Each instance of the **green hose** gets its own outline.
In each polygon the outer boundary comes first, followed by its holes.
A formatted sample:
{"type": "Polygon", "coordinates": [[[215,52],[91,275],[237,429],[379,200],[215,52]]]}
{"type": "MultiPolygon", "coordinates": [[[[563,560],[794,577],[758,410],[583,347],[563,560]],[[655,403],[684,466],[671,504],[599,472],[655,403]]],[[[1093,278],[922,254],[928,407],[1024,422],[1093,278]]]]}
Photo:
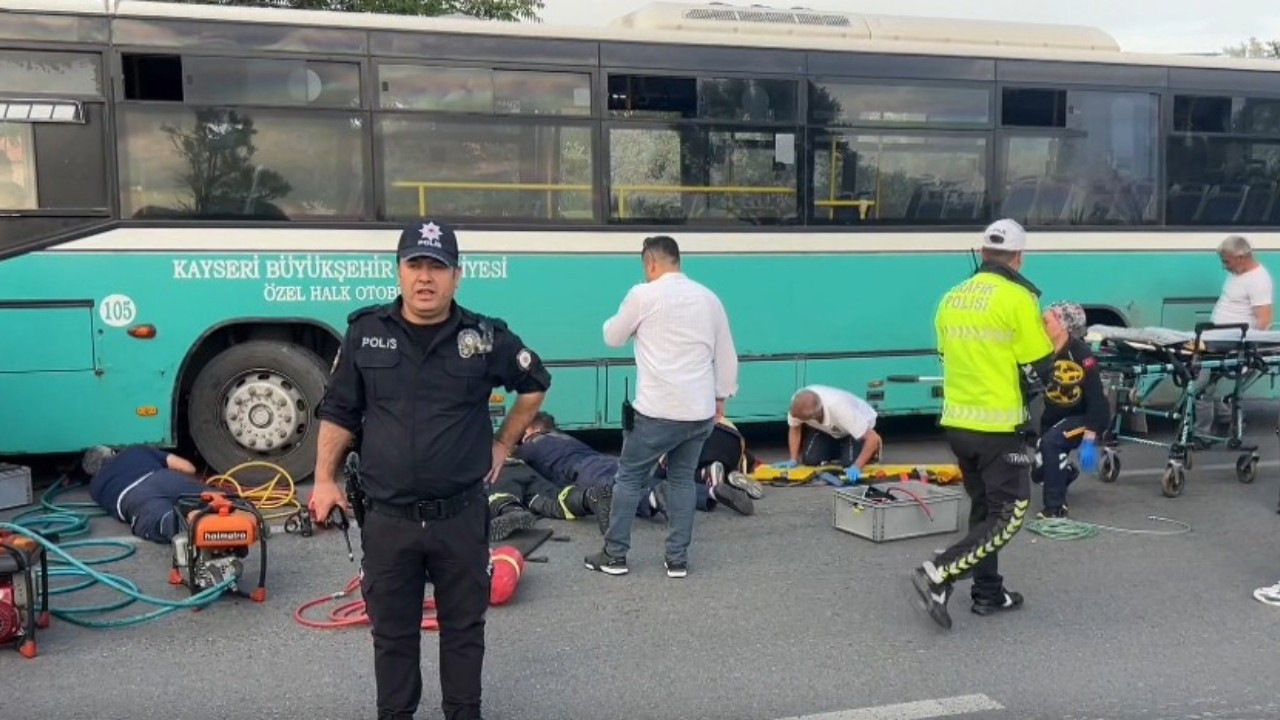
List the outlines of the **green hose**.
{"type": "Polygon", "coordinates": [[[80,535],[89,532],[91,518],[108,515],[95,504],[86,502],[57,504],[54,500],[72,488],[64,476],[42,494],[40,507],[20,514],[10,523],[0,523],[0,531],[31,538],[46,550],[50,578],[80,578],[81,582],[49,589],[49,596],[67,595],[101,584],[117,591],[126,597],[113,603],[69,608],[50,607],[51,614],[61,620],[78,626],[102,629],[132,626],[158,618],[178,610],[200,609],[209,606],[235,584],[235,578],[229,578],[221,583],[182,600],[169,600],[146,595],[132,582],[119,576],[95,570],[91,566],[104,565],[126,559],[136,553],[136,545],[118,540],[82,540],[55,544],[44,538],[43,533],[57,534],[61,537],[80,535]],[[158,606],[156,610],[138,616],[102,620],[92,617],[117,611],[135,602],[158,606]],[[84,560],[72,556],[68,550],[86,548],[114,548],[121,552],[104,557],[84,560]]]}
{"type": "Polygon", "coordinates": [[[1189,524],[1179,521],[1156,516],[1147,516],[1147,520],[1170,523],[1180,526],[1179,530],[1165,531],[1128,529],[1096,524],[1064,518],[1035,519],[1027,523],[1026,527],[1028,531],[1053,540],[1077,540],[1095,537],[1101,531],[1138,535],[1169,536],[1184,534],[1193,530],[1189,524]]]}

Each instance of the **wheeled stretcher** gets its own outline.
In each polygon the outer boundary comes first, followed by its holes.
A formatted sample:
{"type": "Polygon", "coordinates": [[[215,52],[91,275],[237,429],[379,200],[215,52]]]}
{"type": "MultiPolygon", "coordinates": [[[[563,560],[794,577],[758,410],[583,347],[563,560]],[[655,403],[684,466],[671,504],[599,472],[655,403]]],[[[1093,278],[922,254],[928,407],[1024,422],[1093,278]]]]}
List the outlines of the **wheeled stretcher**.
{"type": "Polygon", "coordinates": [[[1193,453],[1222,443],[1226,449],[1239,452],[1236,464],[1237,479],[1244,484],[1254,482],[1259,458],[1257,446],[1244,444],[1244,414],[1240,399],[1253,383],[1280,370],[1280,332],[1250,330],[1245,324],[1221,325],[1201,323],[1191,332],[1155,327],[1129,328],[1100,325],[1090,326],[1086,340],[1092,341],[1107,392],[1115,405],[1105,450],[1100,459],[1099,479],[1112,483],[1119,477],[1120,463],[1116,450],[1121,441],[1169,449],[1168,461],[1162,479],[1162,493],[1169,498],[1180,496],[1185,486],[1187,472],[1193,468],[1193,453]],[[1231,383],[1223,399],[1231,413],[1230,427],[1225,438],[1196,434],[1196,403],[1205,395],[1205,385],[1231,383]],[[1165,443],[1121,434],[1124,418],[1138,415],[1176,420],[1177,426],[1173,442],[1165,443]],[[1170,380],[1179,391],[1178,399],[1167,409],[1152,407],[1148,400],[1163,380],[1170,380]]]}

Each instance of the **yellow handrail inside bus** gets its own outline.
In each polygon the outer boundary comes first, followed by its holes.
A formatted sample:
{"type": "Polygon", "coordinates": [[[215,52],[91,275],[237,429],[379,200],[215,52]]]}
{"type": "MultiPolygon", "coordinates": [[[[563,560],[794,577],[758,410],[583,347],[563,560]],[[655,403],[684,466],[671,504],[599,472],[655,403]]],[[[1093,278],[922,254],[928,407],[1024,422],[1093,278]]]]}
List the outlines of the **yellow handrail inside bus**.
{"type": "Polygon", "coordinates": [[[876,206],[876,200],[859,199],[855,200],[837,200],[815,201],[814,206],[820,207],[830,208],[830,217],[834,220],[834,212],[836,208],[845,207],[856,207],[859,211],[861,220],[866,219],[870,209],[876,206]]]}
{"type": "MultiPolygon", "coordinates": [[[[392,183],[392,187],[417,190],[419,214],[425,216],[429,210],[428,194],[429,190],[538,191],[547,191],[549,201],[555,192],[590,192],[595,189],[589,184],[469,182],[461,181],[397,181],[392,183]]],[[[627,198],[634,195],[649,193],[687,193],[733,195],[796,195],[796,189],[791,187],[767,186],[693,186],[671,185],[615,185],[611,189],[618,199],[618,217],[627,218],[627,198]]],[[[872,200],[833,200],[815,200],[815,206],[827,208],[858,207],[862,219],[866,219],[867,213],[876,203],[872,200]]]]}
{"type": "Polygon", "coordinates": [[[425,217],[428,213],[428,205],[427,194],[429,189],[442,190],[488,190],[511,191],[546,191],[548,195],[548,210],[549,218],[554,210],[550,201],[554,192],[591,192],[594,188],[589,184],[516,183],[433,181],[398,181],[391,183],[394,188],[417,189],[419,214],[425,217]]]}
{"type": "Polygon", "coordinates": [[[648,193],[682,193],[733,195],[796,195],[796,189],[792,187],[746,186],[691,186],[669,185],[616,185],[611,188],[618,198],[618,218],[627,218],[627,196],[648,193]]]}

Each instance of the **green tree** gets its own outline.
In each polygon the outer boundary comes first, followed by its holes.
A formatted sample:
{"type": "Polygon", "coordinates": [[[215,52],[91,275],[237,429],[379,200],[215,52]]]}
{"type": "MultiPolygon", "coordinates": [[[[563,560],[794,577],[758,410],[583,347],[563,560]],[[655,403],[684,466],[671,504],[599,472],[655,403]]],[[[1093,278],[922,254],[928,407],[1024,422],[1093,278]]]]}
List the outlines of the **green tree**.
{"type": "Polygon", "coordinates": [[[434,16],[461,14],[487,20],[540,22],[538,14],[544,7],[544,0],[169,0],[182,3],[286,8],[297,9],[379,13],[422,16],[434,16]]]}
{"type": "Polygon", "coordinates": [[[1280,58],[1280,40],[1274,40],[1262,41],[1255,37],[1250,37],[1248,41],[1229,47],[1223,48],[1223,54],[1233,57],[1271,59],[1280,58]]]}
{"type": "Polygon", "coordinates": [[[227,214],[254,215],[280,211],[270,206],[271,201],[288,196],[293,188],[279,173],[256,164],[252,158],[256,151],[252,138],[257,133],[252,119],[232,110],[197,110],[194,127],[186,128],[165,124],[161,129],[169,138],[174,151],[183,158],[185,166],[178,178],[181,185],[190,191],[190,197],[179,202],[179,209],[186,213],[201,216],[227,214]]]}

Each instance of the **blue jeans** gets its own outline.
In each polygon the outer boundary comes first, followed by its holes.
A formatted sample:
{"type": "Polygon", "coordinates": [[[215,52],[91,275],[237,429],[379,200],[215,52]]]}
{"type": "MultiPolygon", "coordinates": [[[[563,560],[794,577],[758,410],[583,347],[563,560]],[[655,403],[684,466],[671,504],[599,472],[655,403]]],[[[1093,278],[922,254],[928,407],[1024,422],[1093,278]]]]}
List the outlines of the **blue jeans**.
{"type": "Polygon", "coordinates": [[[687,562],[687,551],[691,542],[698,485],[695,478],[697,465],[703,445],[713,430],[713,420],[695,421],[676,421],[652,418],[636,413],[633,430],[625,431],[618,472],[615,478],[609,528],[605,536],[604,550],[612,557],[625,558],[629,550],[632,526],[637,506],[650,490],[653,468],[664,453],[667,457],[666,495],[668,528],[665,552],[667,561],[687,562]]]}

